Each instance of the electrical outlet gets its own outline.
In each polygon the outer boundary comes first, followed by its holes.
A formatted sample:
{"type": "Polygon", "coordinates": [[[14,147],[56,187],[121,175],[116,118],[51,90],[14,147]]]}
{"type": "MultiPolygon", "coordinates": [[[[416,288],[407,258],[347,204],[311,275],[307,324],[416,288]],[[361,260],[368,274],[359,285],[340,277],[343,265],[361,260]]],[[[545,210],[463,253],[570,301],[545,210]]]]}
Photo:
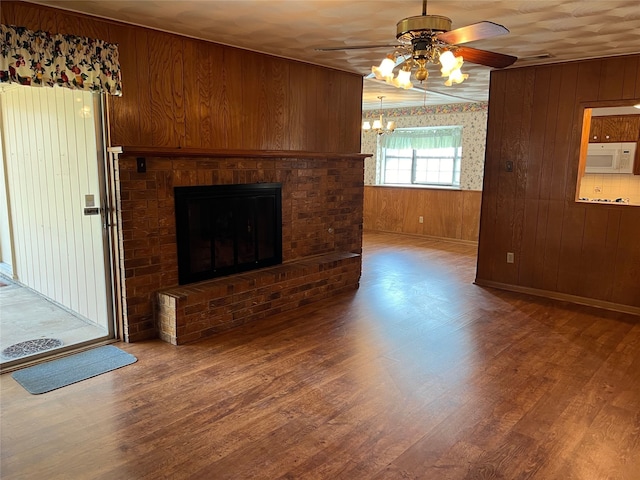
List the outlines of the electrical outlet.
{"type": "Polygon", "coordinates": [[[419,216],[419,223],[422,224],[424,223],[424,219],[423,216],[419,216]]]}
{"type": "Polygon", "coordinates": [[[514,263],[514,253],[512,252],[507,252],[506,257],[506,262],[509,263],[514,263]]]}

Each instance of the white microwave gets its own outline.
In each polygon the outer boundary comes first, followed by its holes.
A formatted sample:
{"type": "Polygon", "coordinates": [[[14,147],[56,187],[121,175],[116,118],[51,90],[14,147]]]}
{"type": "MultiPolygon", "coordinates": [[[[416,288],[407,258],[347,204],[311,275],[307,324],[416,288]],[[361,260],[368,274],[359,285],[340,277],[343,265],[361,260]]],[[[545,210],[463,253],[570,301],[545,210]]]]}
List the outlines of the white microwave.
{"type": "Polygon", "coordinates": [[[633,169],[636,149],[636,142],[623,142],[621,143],[589,143],[587,152],[586,161],[585,173],[608,173],[612,174],[625,173],[633,173],[633,169]]]}

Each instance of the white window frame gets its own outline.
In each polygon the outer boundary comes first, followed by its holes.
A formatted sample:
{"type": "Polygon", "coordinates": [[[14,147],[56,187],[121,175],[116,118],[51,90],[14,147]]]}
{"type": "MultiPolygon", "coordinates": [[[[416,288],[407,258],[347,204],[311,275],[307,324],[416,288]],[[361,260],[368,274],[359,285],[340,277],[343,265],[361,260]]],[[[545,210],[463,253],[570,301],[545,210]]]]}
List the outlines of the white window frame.
{"type": "MultiPolygon", "coordinates": [[[[412,128],[398,129],[392,134],[386,134],[380,138],[379,149],[380,185],[430,187],[437,187],[460,188],[460,177],[462,153],[462,126],[449,126],[417,127],[412,128]],[[417,178],[417,165],[419,161],[424,159],[439,159],[451,162],[451,167],[445,170],[449,178],[445,180],[441,179],[421,180],[417,178]],[[411,175],[410,182],[395,182],[387,181],[386,175],[387,169],[387,160],[404,158],[406,162],[409,158],[410,151],[411,165],[411,175]],[[435,151],[436,147],[443,148],[454,148],[450,155],[425,155],[420,152],[435,151]],[[386,150],[406,150],[408,155],[388,155],[386,150]]],[[[433,175],[436,170],[427,170],[424,175],[433,175]]]]}

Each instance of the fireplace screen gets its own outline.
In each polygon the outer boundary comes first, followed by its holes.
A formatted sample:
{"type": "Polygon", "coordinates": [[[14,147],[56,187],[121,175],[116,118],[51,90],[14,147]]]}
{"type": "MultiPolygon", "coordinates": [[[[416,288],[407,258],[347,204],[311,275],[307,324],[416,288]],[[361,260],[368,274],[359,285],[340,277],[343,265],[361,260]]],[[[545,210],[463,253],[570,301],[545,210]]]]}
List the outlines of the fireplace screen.
{"type": "Polygon", "coordinates": [[[179,279],[180,285],[282,263],[281,184],[262,184],[174,187],[175,201],[179,279]]]}

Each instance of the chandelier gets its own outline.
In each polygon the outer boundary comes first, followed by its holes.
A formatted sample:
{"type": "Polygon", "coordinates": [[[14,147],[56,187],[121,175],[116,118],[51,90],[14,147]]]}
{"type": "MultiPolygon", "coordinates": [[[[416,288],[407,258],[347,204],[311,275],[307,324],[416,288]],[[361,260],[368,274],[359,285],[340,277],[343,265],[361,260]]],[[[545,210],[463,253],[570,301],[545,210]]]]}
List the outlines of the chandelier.
{"type": "Polygon", "coordinates": [[[370,131],[375,132],[379,135],[387,133],[391,133],[395,130],[396,126],[394,121],[388,121],[385,128],[384,125],[382,110],[382,103],[384,96],[377,96],[380,100],[380,105],[379,118],[373,121],[373,125],[368,121],[364,121],[362,126],[362,130],[366,132],[370,131]]]}
{"type": "Polygon", "coordinates": [[[454,52],[457,47],[439,39],[440,34],[451,30],[451,19],[437,15],[426,15],[426,0],[423,3],[423,12],[421,16],[408,17],[397,23],[397,31],[396,38],[400,43],[394,52],[390,54],[377,66],[372,66],[372,72],[375,77],[399,88],[409,89],[413,87],[411,80],[412,75],[417,81],[422,82],[426,80],[429,74],[425,66],[430,63],[435,64],[440,63],[442,76],[449,78],[443,83],[447,86],[460,83],[468,78],[468,74],[464,74],[460,71],[464,61],[461,55],[456,56],[454,52]],[[400,66],[400,70],[395,78],[393,71],[396,66],[400,66]]]}

